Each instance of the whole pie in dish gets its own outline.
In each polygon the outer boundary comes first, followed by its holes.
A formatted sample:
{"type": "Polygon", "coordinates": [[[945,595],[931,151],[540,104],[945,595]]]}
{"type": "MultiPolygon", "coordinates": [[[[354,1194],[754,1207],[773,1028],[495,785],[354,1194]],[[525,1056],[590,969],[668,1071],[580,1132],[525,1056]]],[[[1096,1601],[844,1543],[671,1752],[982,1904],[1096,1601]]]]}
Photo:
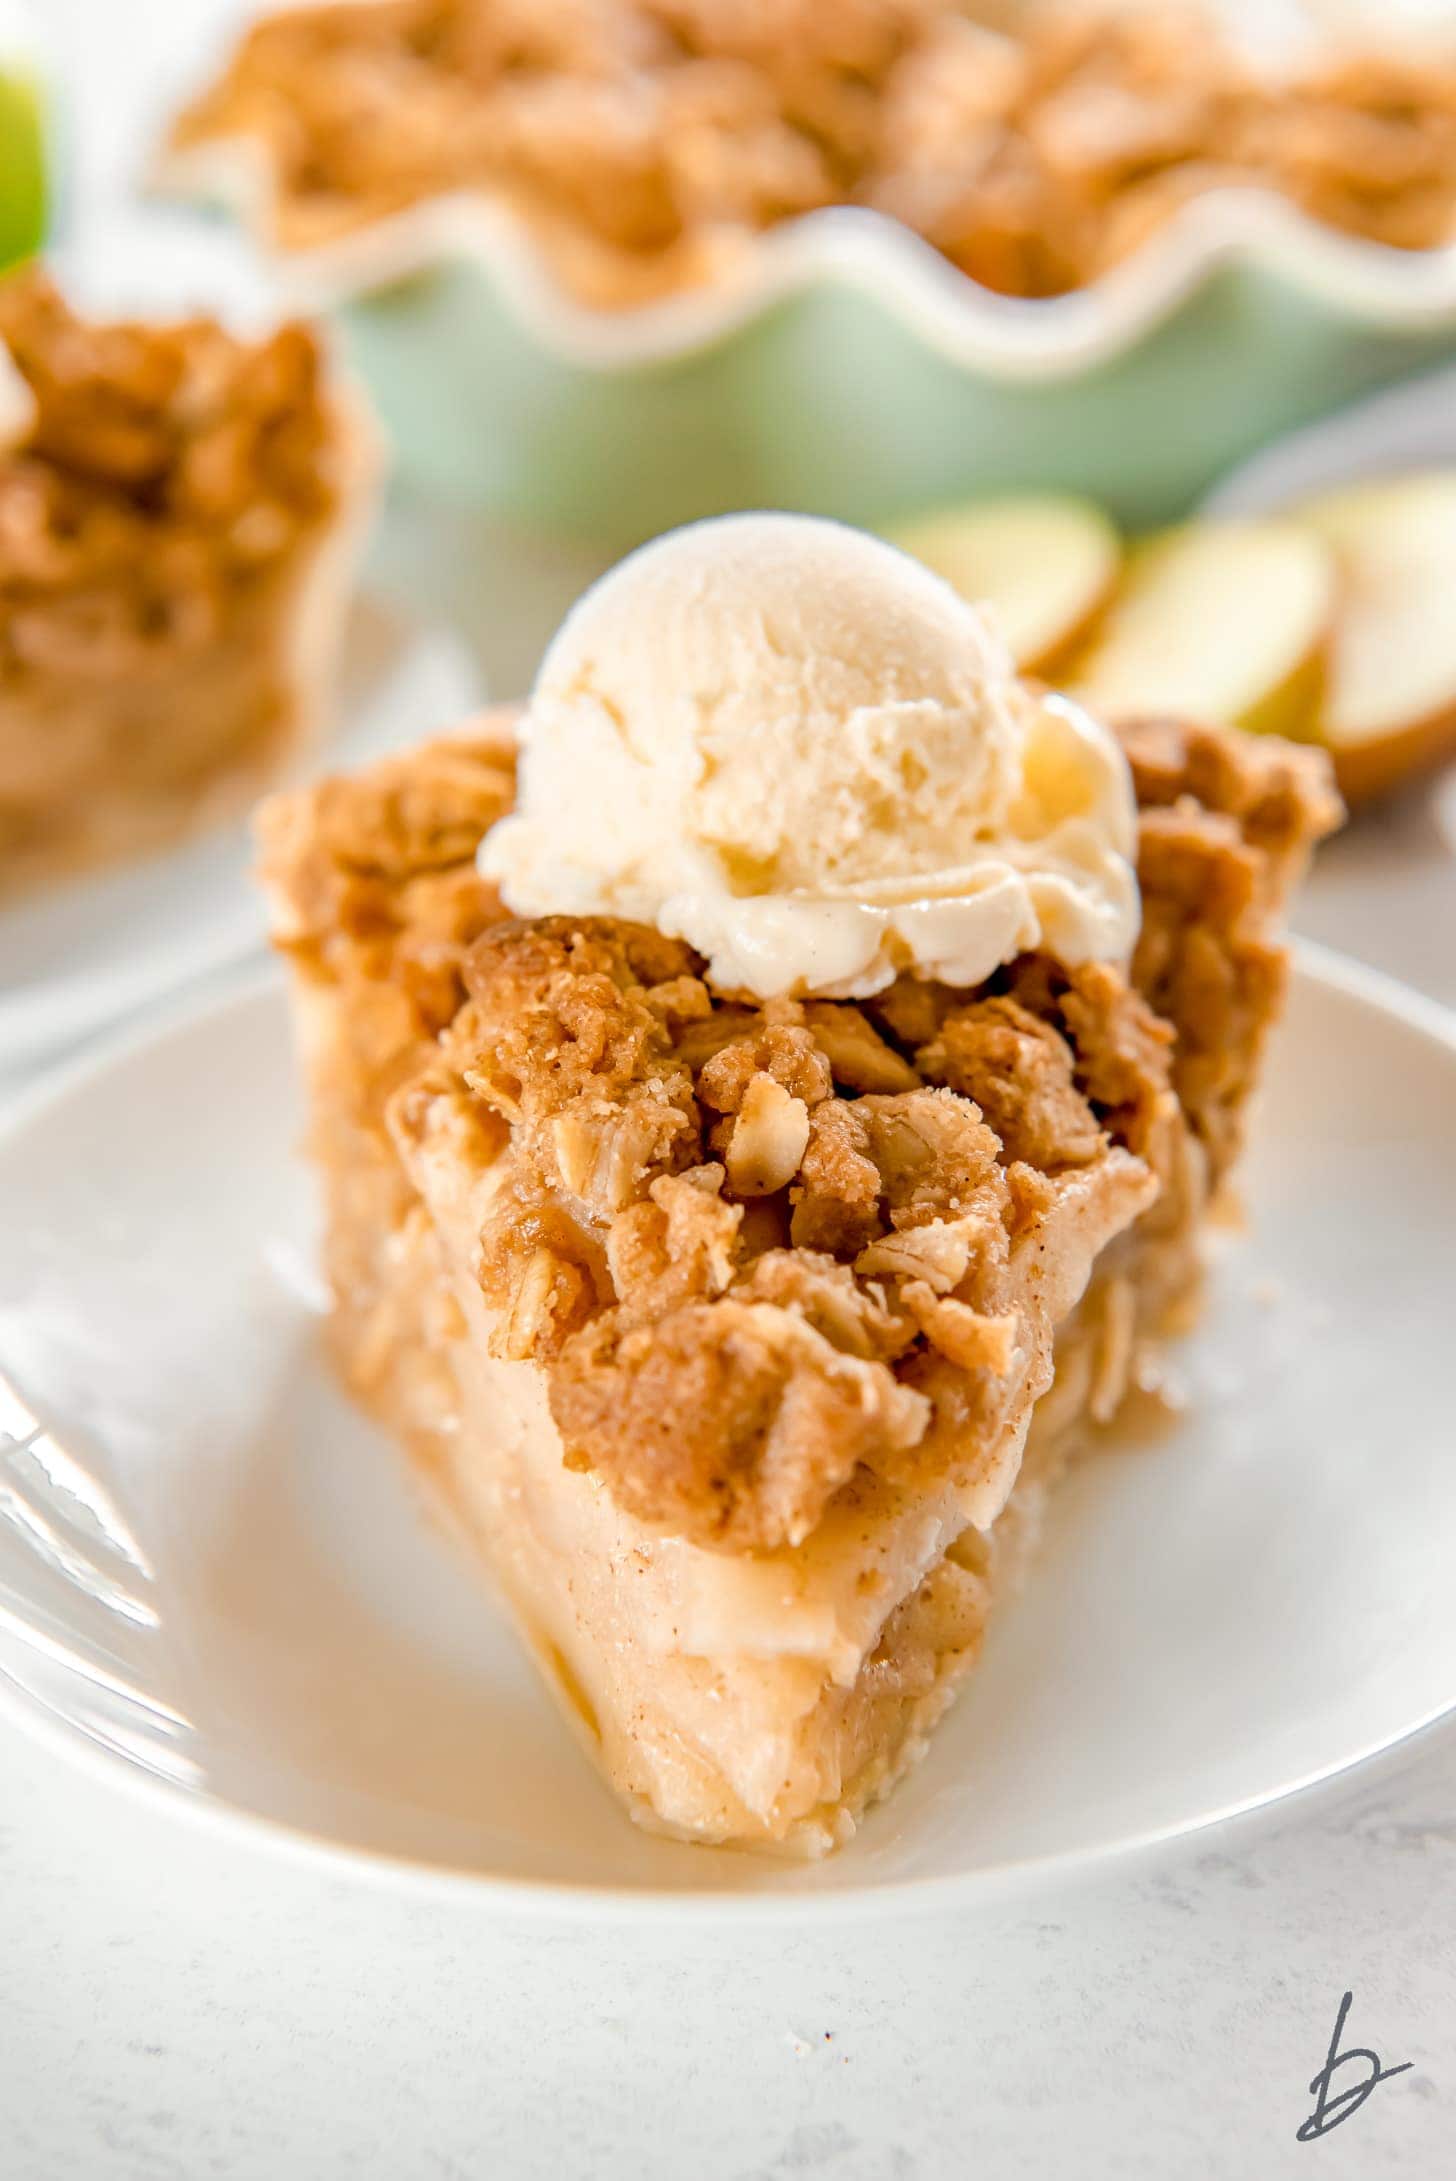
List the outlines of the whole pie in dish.
{"type": "Polygon", "coordinates": [[[1035,1536],[1049,1486],[1132,1389],[1156,1384],[1160,1344],[1197,1309],[1201,1231],[1235,1160],[1286,971],[1276,926],[1311,845],[1338,814],[1318,752],[1160,720],[1111,736],[1021,683],[969,608],[886,546],[798,518],[743,518],[682,533],[635,556],[567,619],[527,708],[265,805],[260,838],[277,944],[288,956],[326,1210],[333,1349],[349,1387],[400,1439],[493,1567],[544,1670],[635,1818],[687,1838],[817,1854],[838,1843],[920,1755],[1035,1536]],[[501,890],[522,906],[544,889],[559,911],[509,915],[501,890]],[[638,855],[670,807],[679,830],[638,855]]]}
{"type": "Polygon", "coordinates": [[[247,341],[204,319],[172,324],[92,323],[74,313],[43,273],[29,270],[0,284],[0,891],[15,891],[55,874],[152,849],[250,798],[320,727],[327,701],[351,568],[374,466],[371,436],[355,403],[331,381],[315,335],[299,324],[247,341]]]}
{"type": "Polygon", "coordinates": [[[1228,187],[1272,189],[1325,225],[1402,250],[1448,243],[1456,210],[1456,71],[1434,52],[1331,52],[1277,79],[1232,49],[1205,8],[1054,5],[995,10],[1015,31],[988,29],[961,0],[781,0],[770,6],[704,0],[369,0],[278,9],[250,29],[223,73],[176,122],[167,166],[179,184],[238,178],[231,153],[244,146],[274,239],[289,249],[319,247],[451,194],[479,194],[525,219],[568,287],[594,306],[623,307],[719,276],[757,233],[833,204],[867,205],[906,223],[985,288],[1022,296],[1051,296],[1086,285],[1126,258],[1194,198],[1228,187]]]}

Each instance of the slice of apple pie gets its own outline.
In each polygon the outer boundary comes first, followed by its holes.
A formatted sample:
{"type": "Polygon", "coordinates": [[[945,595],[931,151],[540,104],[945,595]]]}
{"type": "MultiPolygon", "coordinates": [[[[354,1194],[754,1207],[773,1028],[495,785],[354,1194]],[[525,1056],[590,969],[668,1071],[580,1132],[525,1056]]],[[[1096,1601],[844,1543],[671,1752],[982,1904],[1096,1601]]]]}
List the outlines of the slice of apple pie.
{"type": "MultiPolygon", "coordinates": [[[[919,896],[857,939],[876,959],[828,995],[778,954],[764,942],[730,982],[700,916],[664,900],[654,920],[588,910],[510,918],[476,854],[518,898],[543,811],[565,855],[588,754],[546,809],[541,778],[554,702],[579,703],[592,630],[581,624],[520,723],[506,716],[267,806],[260,826],[277,943],[289,956],[326,1205],[333,1344],[347,1381],[448,1497],[496,1571],[540,1660],[636,1818],[691,1838],[821,1852],[915,1761],[980,1644],[991,1599],[1033,1539],[1044,1496],[1089,1422],[1109,1420],[1195,1297],[1204,1213],[1232,1161],[1285,972],[1273,927],[1310,846],[1336,814],[1316,753],[1159,722],[1127,732],[1142,920],[1132,957],[1103,958],[1068,939],[1067,902],[1096,860],[1042,699],[1020,692],[1037,717],[994,864],[916,874],[919,896]],[[992,900],[1033,836],[1041,906],[984,973],[955,981],[924,966],[971,944],[950,910],[992,900]]],[[[925,683],[891,611],[874,674],[929,765],[925,683]]],[[[690,693],[698,665],[663,624],[660,668],[690,693]]],[[[621,870],[627,819],[598,797],[599,833],[621,870]]],[[[720,792],[737,760],[726,742],[695,792],[720,792]]],[[[828,916],[810,934],[844,972],[844,942],[828,916]]],[[[794,652],[794,631],[763,624],[776,659],[794,652]]],[[[597,691],[611,734],[630,731],[615,698],[597,691]]],[[[846,897],[779,896],[789,915],[846,897]]],[[[915,811],[890,829],[913,856],[915,811]]]]}
{"type": "Polygon", "coordinates": [[[254,795],[322,724],[358,533],[375,465],[371,435],[353,401],[331,380],[314,334],[295,324],[252,342],[203,318],[175,324],[93,323],[74,312],[42,273],[27,270],[0,284],[0,891],[11,892],[58,873],[152,849],[254,795]]]}

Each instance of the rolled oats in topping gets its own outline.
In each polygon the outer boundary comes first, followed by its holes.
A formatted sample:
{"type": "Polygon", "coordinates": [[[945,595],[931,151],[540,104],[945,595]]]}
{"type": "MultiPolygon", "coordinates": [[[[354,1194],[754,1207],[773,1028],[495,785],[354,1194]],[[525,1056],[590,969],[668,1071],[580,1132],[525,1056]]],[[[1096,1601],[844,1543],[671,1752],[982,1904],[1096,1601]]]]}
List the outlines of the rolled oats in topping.
{"type": "Polygon", "coordinates": [[[544,9],[516,0],[378,0],[374,5],[297,7],[254,26],[223,75],[176,123],[178,148],[245,133],[262,139],[276,168],[278,238],[307,247],[444,193],[482,189],[502,194],[536,221],[569,283],[607,307],[712,275],[716,243],[836,202],[874,205],[905,221],[984,286],[1027,297],[1081,287],[1140,244],[1192,197],[1229,182],[1272,186],[1329,225],[1401,248],[1427,248],[1449,240],[1456,212],[1456,65],[1358,53],[1275,82],[1248,67],[1197,7],[1034,6],[1016,36],[980,27],[955,0],[586,0],[544,9]]]}
{"type": "Polygon", "coordinates": [[[295,323],[257,341],[245,341],[204,319],[164,325],[93,323],[73,312],[44,274],[30,270],[0,283],[0,342],[29,397],[29,416],[0,459],[0,679],[36,667],[78,666],[104,676],[160,645],[186,647],[211,641],[228,598],[263,577],[334,510],[341,483],[331,472],[323,363],[315,336],[295,323]]]}

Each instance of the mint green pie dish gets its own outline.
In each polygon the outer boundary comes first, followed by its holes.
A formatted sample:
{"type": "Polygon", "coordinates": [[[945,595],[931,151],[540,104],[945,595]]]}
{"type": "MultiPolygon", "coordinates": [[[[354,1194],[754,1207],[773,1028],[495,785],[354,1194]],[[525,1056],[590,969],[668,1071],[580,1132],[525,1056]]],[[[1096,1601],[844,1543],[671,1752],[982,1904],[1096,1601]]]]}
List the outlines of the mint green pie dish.
{"type": "MultiPolygon", "coordinates": [[[[618,313],[587,307],[567,296],[519,220],[483,196],[440,198],[325,247],[272,260],[292,303],[335,313],[354,367],[373,397],[409,484],[496,517],[620,546],[701,514],[742,506],[790,506],[875,525],[981,489],[1049,486],[1094,495],[1131,526],[1166,520],[1190,506],[1221,472],[1276,435],[1456,350],[1456,247],[1410,254],[1333,234],[1265,191],[1223,190],[1191,202],[1128,262],[1087,290],[1043,303],[1009,299],[983,290],[905,228],[876,213],[845,208],[815,213],[750,240],[713,285],[618,313]]],[[[255,144],[237,141],[171,159],[164,186],[229,201],[266,234],[270,180],[255,144]]]]}

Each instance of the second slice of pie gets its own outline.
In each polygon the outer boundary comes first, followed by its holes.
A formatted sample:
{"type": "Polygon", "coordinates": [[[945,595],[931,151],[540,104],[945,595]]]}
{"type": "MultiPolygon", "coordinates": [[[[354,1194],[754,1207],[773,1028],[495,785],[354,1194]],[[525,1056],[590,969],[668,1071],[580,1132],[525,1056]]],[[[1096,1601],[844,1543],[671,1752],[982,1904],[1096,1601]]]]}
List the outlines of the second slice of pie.
{"type": "Polygon", "coordinates": [[[93,321],[75,312],[45,276],[32,268],[0,283],[0,899],[60,875],[155,850],[246,805],[295,761],[325,727],[349,588],[377,470],[375,435],[357,400],[331,372],[316,334],[297,322],[253,341],[202,318],[172,323],[93,321]]]}
{"type": "Polygon", "coordinates": [[[1070,708],[1020,686],[997,642],[950,592],[887,547],[831,526],[768,516],[699,527],[635,556],[567,621],[526,710],[268,806],[261,829],[278,944],[289,954],[326,1205],[334,1348],[351,1387],[397,1434],[479,1543],[552,1683],[635,1817],[688,1838],[815,1853],[837,1844],[914,1760],[980,1645],[991,1601],[1026,1554],[1050,1483],[1191,1313],[1205,1212],[1232,1165],[1285,970],[1274,927],[1311,844],[1337,814],[1319,757],[1278,744],[1154,722],[1115,741],[1070,708]]]}

